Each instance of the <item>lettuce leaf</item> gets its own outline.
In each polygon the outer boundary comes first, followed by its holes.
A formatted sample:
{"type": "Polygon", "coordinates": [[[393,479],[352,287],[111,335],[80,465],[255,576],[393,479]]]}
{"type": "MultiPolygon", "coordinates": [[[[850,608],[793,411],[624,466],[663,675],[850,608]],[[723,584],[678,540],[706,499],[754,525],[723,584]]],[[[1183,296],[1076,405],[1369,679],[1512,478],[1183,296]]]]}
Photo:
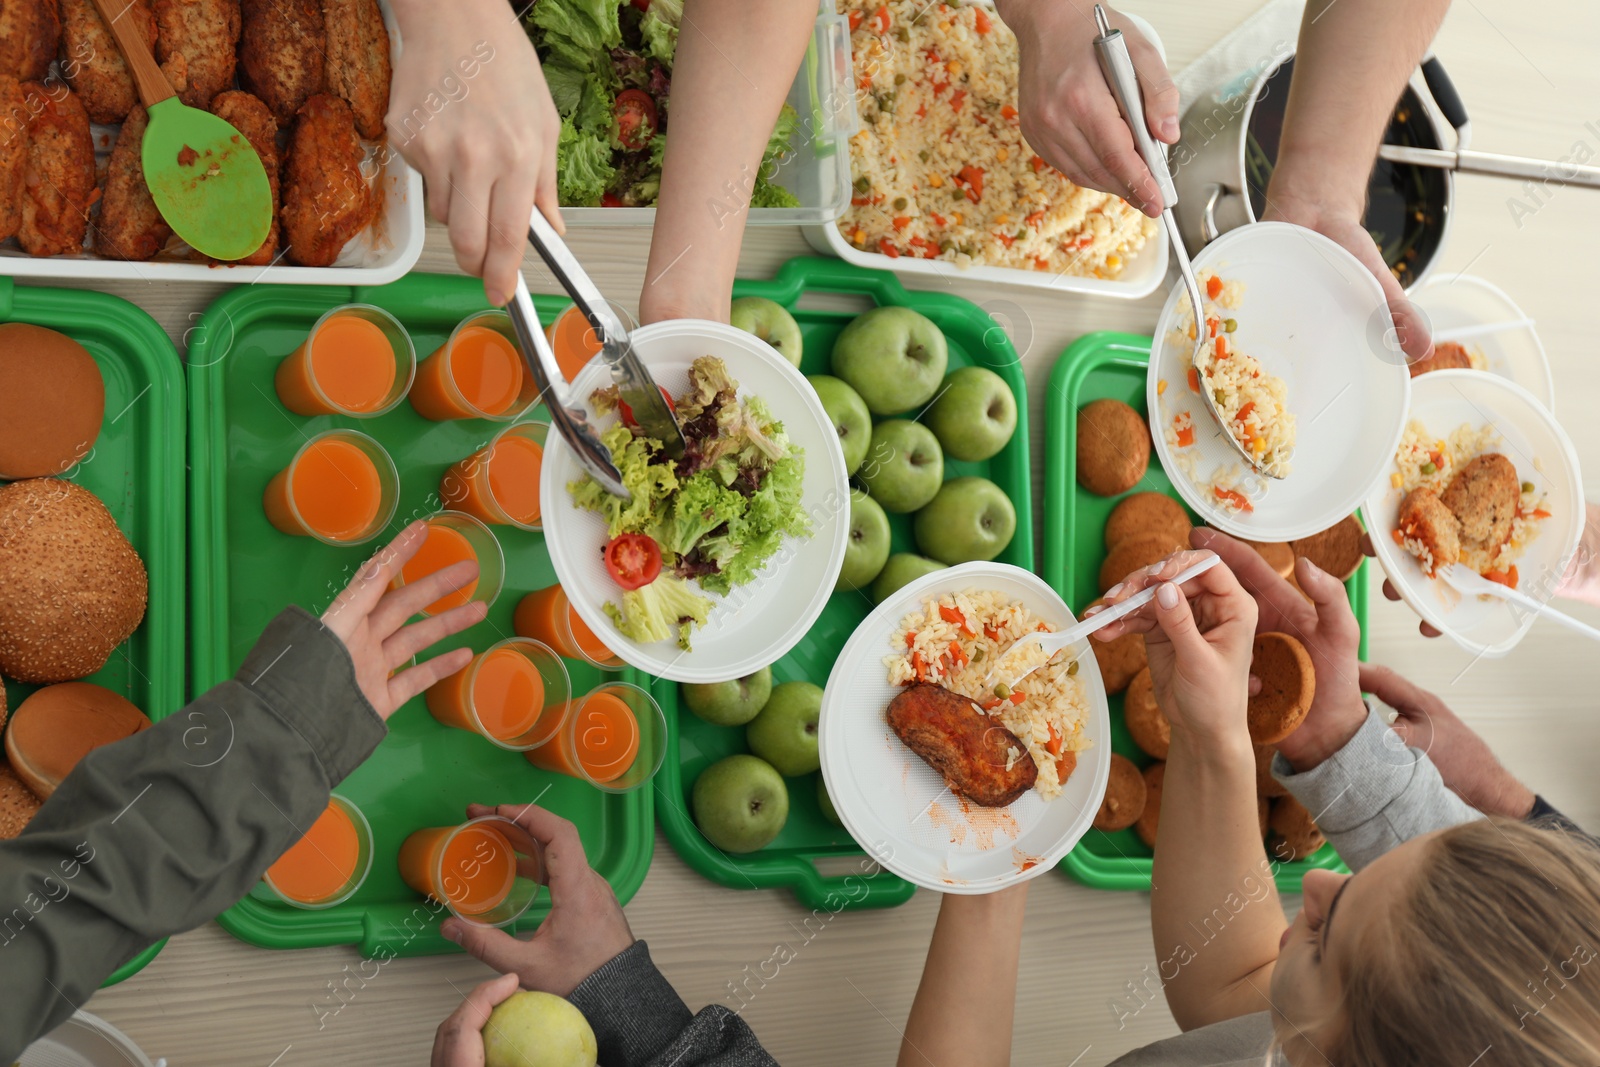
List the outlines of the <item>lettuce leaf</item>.
{"type": "Polygon", "coordinates": [[[561,203],[582,206],[596,206],[615,175],[615,169],[611,162],[611,149],[607,140],[591,132],[578,130],[572,118],[563,119],[557,143],[558,194],[561,203]]]}
{"type": "Polygon", "coordinates": [[[730,522],[726,534],[703,540],[700,546],[701,557],[715,561],[719,568],[717,573],[702,576],[699,580],[704,589],[726,595],[733,587],[749,582],[777,552],[785,536],[804,537],[812,531],[811,520],[801,506],[804,469],[803,449],[790,446],[788,455],[774,464],[767,472],[759,489],[748,498],[744,514],[730,522]]]}
{"type": "Polygon", "coordinates": [[[683,10],[683,0],[650,0],[648,9],[640,23],[640,30],[649,54],[664,66],[671,67],[683,10]]]}
{"type": "Polygon", "coordinates": [[[610,602],[605,603],[605,611],[624,636],[640,643],[652,643],[672,638],[676,627],[679,648],[690,652],[690,633],[695,625],[705,625],[714,601],[693,591],[685,580],[663,573],[648,585],[624,593],[621,608],[610,602]]]}
{"type": "Polygon", "coordinates": [[[537,0],[526,19],[533,25],[543,31],[541,43],[550,48],[553,54],[573,61],[569,65],[580,70],[592,69],[596,63],[605,59],[605,54],[610,48],[620,45],[622,40],[618,4],[613,0],[537,0]]]}
{"type": "Polygon", "coordinates": [[[745,497],[727,487],[710,474],[702,472],[692,476],[683,483],[673,503],[670,515],[664,515],[652,534],[663,550],[681,557],[687,555],[705,534],[723,524],[737,519],[746,509],[745,497]]]}
{"type": "Polygon", "coordinates": [[[802,206],[800,200],[786,188],[771,182],[762,173],[757,179],[752,190],[751,208],[790,208],[802,206]]]}
{"type": "Polygon", "coordinates": [[[562,116],[570,115],[579,107],[586,82],[590,76],[586,71],[561,62],[553,61],[544,65],[543,74],[557,110],[562,116]]]}
{"type": "Polygon", "coordinates": [[[652,464],[653,445],[646,438],[634,438],[631,430],[619,422],[602,434],[601,441],[607,448],[631,497],[625,500],[608,492],[588,475],[569,483],[568,489],[576,506],[600,514],[608,522],[608,536],[614,538],[625,532],[646,533],[651,531],[658,509],[666,508],[668,499],[680,486],[670,464],[652,464]]]}

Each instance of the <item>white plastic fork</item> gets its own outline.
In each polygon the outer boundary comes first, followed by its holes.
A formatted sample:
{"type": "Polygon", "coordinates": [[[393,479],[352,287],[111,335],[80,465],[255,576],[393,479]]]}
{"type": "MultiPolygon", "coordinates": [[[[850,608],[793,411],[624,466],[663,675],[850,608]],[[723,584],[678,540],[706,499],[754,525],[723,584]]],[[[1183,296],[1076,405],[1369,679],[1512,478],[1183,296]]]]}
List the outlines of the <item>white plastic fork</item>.
{"type": "Polygon", "coordinates": [[[1482,595],[1493,596],[1517,605],[1595,640],[1600,640],[1600,630],[1590,626],[1532,597],[1504,585],[1489,581],[1461,564],[1457,563],[1437,568],[1436,574],[1453,588],[1466,595],[1482,595]]]}
{"type": "MultiPolygon", "coordinates": [[[[985,686],[1003,684],[1013,688],[1042,664],[1035,665],[1010,678],[996,678],[1004,664],[1027,646],[1040,645],[1053,657],[1055,653],[1085,640],[1094,632],[1128,615],[1146,605],[1153,599],[1158,585],[1151,585],[1118,604],[1096,613],[1062,631],[1048,633],[1035,631],[1020,639],[998,658],[985,680],[985,686]]],[[[1180,586],[1220,563],[1220,556],[1211,554],[1179,572],[1171,581],[1180,586]]]]}

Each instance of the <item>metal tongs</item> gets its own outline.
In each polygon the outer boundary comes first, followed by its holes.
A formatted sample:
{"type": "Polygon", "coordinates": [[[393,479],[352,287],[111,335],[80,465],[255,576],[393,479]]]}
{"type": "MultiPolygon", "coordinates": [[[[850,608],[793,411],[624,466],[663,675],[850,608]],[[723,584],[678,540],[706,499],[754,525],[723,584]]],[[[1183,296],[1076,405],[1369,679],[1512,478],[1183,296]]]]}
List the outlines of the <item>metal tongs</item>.
{"type": "MultiPolygon", "coordinates": [[[[631,343],[627,329],[537,206],[530,216],[528,240],[593,328],[601,342],[601,357],[610,369],[613,381],[645,435],[660,440],[668,455],[681,457],[686,445],[676,417],[631,343]]],[[[507,308],[525,361],[537,384],[553,424],[574,451],[580,463],[609,492],[628,500],[631,495],[582,407],[574,403],[570,388],[542,329],[528,289],[519,270],[514,296],[507,308]]]]}
{"type": "MultiPolygon", "coordinates": [[[[1099,35],[1094,42],[1097,58],[1109,87],[1132,134],[1137,148],[1155,181],[1163,202],[1162,220],[1193,309],[1195,344],[1191,359],[1198,374],[1202,373],[1200,355],[1208,338],[1205,330],[1200,289],[1173,212],[1179,197],[1167,165],[1165,145],[1155,141],[1149,135],[1136,71],[1121,31],[1111,27],[1102,5],[1096,4],[1094,10],[1099,35]]],[[[1222,430],[1222,435],[1239,455],[1257,472],[1276,479],[1283,476],[1271,472],[1231,433],[1210,389],[1203,387],[1200,391],[1207,408],[1222,430]]]]}

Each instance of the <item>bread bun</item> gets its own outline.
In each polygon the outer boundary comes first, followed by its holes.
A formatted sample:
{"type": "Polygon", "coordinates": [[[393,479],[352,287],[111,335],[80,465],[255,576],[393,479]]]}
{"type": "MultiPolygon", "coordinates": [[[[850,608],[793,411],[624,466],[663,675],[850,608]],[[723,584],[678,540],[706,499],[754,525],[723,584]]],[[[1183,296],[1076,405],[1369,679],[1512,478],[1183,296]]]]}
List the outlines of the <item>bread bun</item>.
{"type": "Polygon", "coordinates": [[[0,840],[7,840],[17,837],[41,806],[43,802],[26,787],[7,764],[0,760],[0,840]]]}
{"type": "Polygon", "coordinates": [[[105,389],[102,375],[92,356],[80,344],[58,331],[23,323],[0,323],[0,479],[14,480],[62,474],[90,453],[101,427],[105,404],[105,389]]]}
{"type": "Polygon", "coordinates": [[[147,605],[148,583],[143,563],[100,500],[82,487],[59,479],[32,479],[0,487],[0,673],[23,682],[48,683],[78,679],[100,670],[114,649],[138,627],[147,605]]]}
{"type": "Polygon", "coordinates": [[[150,728],[151,722],[139,709],[118,694],[89,682],[69,682],[43,687],[24,700],[17,709],[5,737],[5,754],[16,776],[41,799],[47,799],[87,752],[150,728]]]}

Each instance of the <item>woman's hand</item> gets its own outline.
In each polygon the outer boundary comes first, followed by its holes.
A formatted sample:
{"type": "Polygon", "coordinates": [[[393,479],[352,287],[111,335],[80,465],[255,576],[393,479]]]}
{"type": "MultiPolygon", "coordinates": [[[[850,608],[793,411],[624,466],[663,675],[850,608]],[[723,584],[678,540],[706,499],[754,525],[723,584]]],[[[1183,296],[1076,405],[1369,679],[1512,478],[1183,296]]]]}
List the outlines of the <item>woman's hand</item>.
{"type": "Polygon", "coordinates": [[[516,975],[506,974],[476,986],[456,1010],[440,1024],[436,1032],[430,1067],[485,1067],[486,1053],[482,1032],[493,1009],[518,991],[516,975]]]}
{"type": "MultiPolygon", "coordinates": [[[[1151,217],[1158,217],[1164,207],[1160,193],[1107,84],[1091,42],[1099,36],[1090,3],[1071,0],[1001,0],[998,11],[1016,35],[1019,47],[1019,118],[1024,137],[1036,152],[1075,184],[1119,195],[1151,217]]],[[[1121,30],[1138,76],[1150,136],[1169,145],[1179,139],[1179,93],[1156,48],[1116,12],[1106,9],[1112,25],[1121,30]]]]}
{"type": "Polygon", "coordinates": [[[471,649],[459,648],[396,673],[397,669],[434,644],[483,620],[488,608],[480,601],[473,601],[415,623],[406,622],[431,603],[472,581],[478,575],[476,562],[462,561],[392,591],[388,586],[426,540],[426,524],[418,520],[362,565],[358,573],[322,615],[322,623],[343,641],[354,663],[356,678],[364,696],[383,719],[437,681],[464,668],[472,658],[471,649]]]}
{"type": "Polygon", "coordinates": [[[598,968],[633,944],[634,938],[609,883],[589,866],[576,826],[546,810],[529,805],[502,805],[494,809],[479,805],[468,806],[469,819],[496,813],[521,825],[543,846],[552,909],[529,940],[519,940],[499,929],[469,924],[453,917],[445,921],[440,932],[497,971],[516,974],[524,988],[565,997],[598,968]]]}
{"type": "Polygon", "coordinates": [[[1116,604],[1151,584],[1158,588],[1152,603],[1093,635],[1104,642],[1127,633],[1144,633],[1149,663],[1158,703],[1167,713],[1175,736],[1184,733],[1203,746],[1216,741],[1232,743],[1245,737],[1249,671],[1258,607],[1227,566],[1214,566],[1179,587],[1170,580],[1207,553],[1182,551],[1113,587],[1106,595],[1107,606],[1116,604]]]}
{"type": "Polygon", "coordinates": [[[428,207],[433,216],[448,227],[459,267],[484,279],[487,300],[497,308],[510,300],[525,250],[531,212],[536,203],[557,230],[564,232],[558,207],[556,153],[560,124],[535,52],[515,10],[500,0],[457,0],[445,6],[429,0],[393,0],[403,49],[393,71],[387,126],[390,143],[426,178],[428,207]]]}

